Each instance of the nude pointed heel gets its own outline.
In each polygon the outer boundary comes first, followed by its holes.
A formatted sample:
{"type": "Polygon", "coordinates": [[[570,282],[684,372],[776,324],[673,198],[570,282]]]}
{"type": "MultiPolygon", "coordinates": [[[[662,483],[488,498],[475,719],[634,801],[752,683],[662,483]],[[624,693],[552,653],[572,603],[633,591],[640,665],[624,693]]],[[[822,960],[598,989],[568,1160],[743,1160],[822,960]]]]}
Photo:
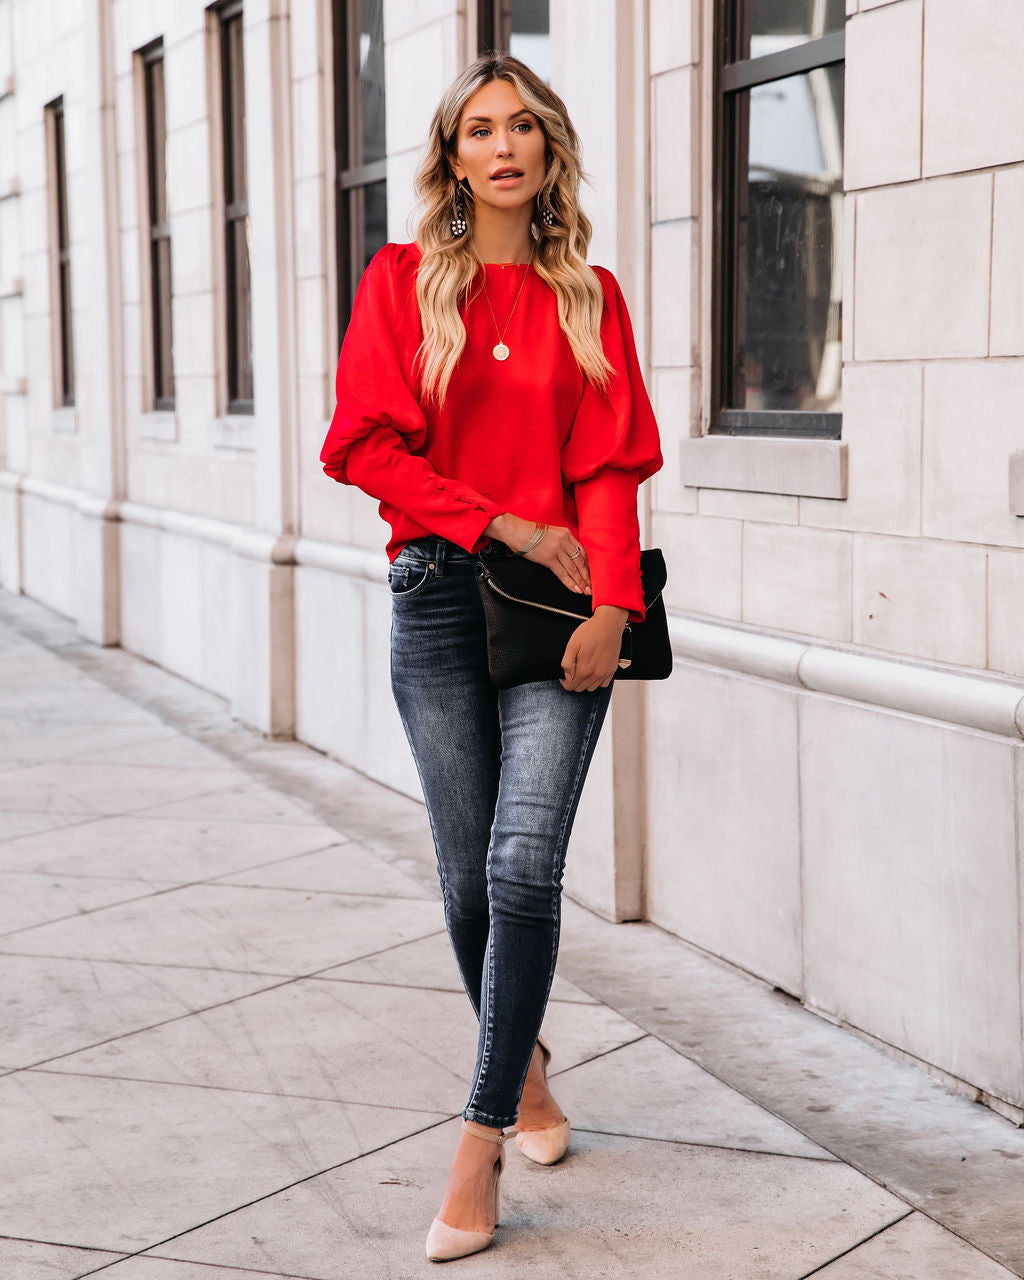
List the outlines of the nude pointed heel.
{"type": "MultiPolygon", "coordinates": [[[[478,1232],[454,1228],[436,1216],[430,1227],[426,1241],[426,1257],[432,1261],[446,1261],[466,1256],[485,1249],[493,1242],[495,1232],[478,1232]]],[[[464,1120],[462,1129],[485,1141],[496,1143],[499,1148],[498,1158],[494,1161],[493,1202],[493,1215],[496,1227],[499,1221],[500,1201],[500,1179],[506,1160],[504,1143],[515,1131],[506,1132],[496,1136],[487,1135],[469,1127],[464,1120]]]]}
{"type": "MultiPolygon", "coordinates": [[[[554,1125],[539,1129],[529,1129],[519,1128],[514,1141],[522,1154],[532,1161],[544,1165],[551,1165],[562,1159],[568,1149],[571,1136],[570,1121],[563,1115],[562,1120],[554,1125]]],[[[538,1044],[542,1052],[542,1071],[546,1084],[547,1078],[547,1066],[551,1058],[551,1052],[543,1038],[538,1037],[538,1044]]]]}

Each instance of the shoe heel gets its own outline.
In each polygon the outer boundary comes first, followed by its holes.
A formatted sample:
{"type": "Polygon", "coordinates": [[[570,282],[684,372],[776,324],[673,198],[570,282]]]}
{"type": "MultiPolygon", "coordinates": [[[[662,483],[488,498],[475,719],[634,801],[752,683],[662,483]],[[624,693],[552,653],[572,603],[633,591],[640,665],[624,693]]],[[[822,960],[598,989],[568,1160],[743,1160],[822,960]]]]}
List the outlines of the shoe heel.
{"type": "MultiPolygon", "coordinates": [[[[563,1115],[560,1122],[545,1129],[536,1130],[526,1129],[517,1129],[515,1139],[516,1144],[522,1154],[535,1163],[546,1165],[557,1163],[567,1152],[571,1137],[571,1128],[567,1117],[563,1115]]],[[[542,1037],[538,1036],[537,1043],[542,1053],[542,1074],[546,1085],[547,1071],[552,1055],[549,1047],[542,1037]]]]}

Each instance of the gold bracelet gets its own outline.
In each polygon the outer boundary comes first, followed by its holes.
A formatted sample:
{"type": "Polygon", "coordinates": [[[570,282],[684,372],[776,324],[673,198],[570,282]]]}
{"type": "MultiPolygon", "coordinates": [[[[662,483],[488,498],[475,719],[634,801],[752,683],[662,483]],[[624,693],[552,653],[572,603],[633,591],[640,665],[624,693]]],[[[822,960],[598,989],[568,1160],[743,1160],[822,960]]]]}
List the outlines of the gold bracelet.
{"type": "Polygon", "coordinates": [[[537,546],[542,539],[548,527],[546,524],[535,524],[535,528],[529,539],[520,550],[515,553],[518,556],[524,556],[535,547],[537,546]]]}

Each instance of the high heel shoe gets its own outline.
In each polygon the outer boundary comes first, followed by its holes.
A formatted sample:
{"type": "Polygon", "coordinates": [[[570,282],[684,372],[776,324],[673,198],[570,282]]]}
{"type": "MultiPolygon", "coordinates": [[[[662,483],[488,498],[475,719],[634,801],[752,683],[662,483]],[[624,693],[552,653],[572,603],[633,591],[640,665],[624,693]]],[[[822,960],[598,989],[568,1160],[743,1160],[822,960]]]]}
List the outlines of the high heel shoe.
{"type": "MultiPolygon", "coordinates": [[[[570,1143],[571,1131],[569,1120],[563,1115],[561,1121],[541,1129],[517,1128],[515,1142],[522,1154],[532,1161],[544,1165],[554,1164],[565,1155],[570,1143]]],[[[551,1058],[551,1052],[543,1038],[538,1037],[538,1044],[542,1053],[542,1073],[546,1085],[547,1081],[547,1066],[551,1058]]]]}
{"type": "MultiPolygon", "coordinates": [[[[454,1228],[436,1216],[429,1230],[426,1242],[426,1257],[432,1261],[446,1261],[469,1255],[487,1248],[493,1242],[495,1231],[485,1232],[471,1231],[454,1228]]],[[[468,1132],[483,1140],[495,1143],[499,1148],[498,1158],[494,1161],[493,1194],[493,1218],[497,1226],[499,1216],[499,1197],[500,1177],[505,1165],[504,1143],[516,1130],[510,1130],[494,1137],[471,1128],[463,1121],[463,1132],[468,1132]]]]}

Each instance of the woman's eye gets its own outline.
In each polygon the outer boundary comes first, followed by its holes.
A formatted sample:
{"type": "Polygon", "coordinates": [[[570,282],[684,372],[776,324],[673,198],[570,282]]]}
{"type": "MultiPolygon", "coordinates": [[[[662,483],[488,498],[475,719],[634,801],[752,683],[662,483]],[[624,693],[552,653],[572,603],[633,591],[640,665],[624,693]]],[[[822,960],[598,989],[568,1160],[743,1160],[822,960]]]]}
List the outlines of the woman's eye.
{"type": "MultiPolygon", "coordinates": [[[[513,130],[522,128],[527,131],[531,130],[533,126],[529,121],[521,121],[513,126],[513,130]]],[[[471,132],[471,137],[475,137],[490,132],[485,126],[481,126],[471,132]]]]}

